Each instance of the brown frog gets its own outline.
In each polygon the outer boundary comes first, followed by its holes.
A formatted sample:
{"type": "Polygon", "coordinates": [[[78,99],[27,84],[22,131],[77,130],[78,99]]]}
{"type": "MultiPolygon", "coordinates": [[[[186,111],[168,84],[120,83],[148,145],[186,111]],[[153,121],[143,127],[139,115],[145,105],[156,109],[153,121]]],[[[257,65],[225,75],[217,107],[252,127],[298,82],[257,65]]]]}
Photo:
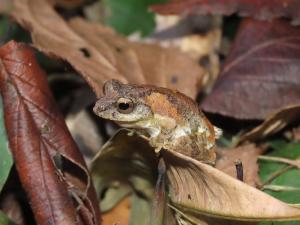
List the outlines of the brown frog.
{"type": "Polygon", "coordinates": [[[123,127],[134,129],[143,137],[149,140],[150,145],[154,147],[158,153],[161,148],[171,151],[176,151],[206,163],[214,164],[216,156],[215,149],[215,139],[221,135],[221,130],[212,125],[201,111],[196,103],[192,99],[177,91],[159,87],[147,85],[124,84],[116,80],[110,80],[105,83],[103,88],[104,96],[97,101],[94,107],[94,112],[100,117],[114,121],[123,127]]]}

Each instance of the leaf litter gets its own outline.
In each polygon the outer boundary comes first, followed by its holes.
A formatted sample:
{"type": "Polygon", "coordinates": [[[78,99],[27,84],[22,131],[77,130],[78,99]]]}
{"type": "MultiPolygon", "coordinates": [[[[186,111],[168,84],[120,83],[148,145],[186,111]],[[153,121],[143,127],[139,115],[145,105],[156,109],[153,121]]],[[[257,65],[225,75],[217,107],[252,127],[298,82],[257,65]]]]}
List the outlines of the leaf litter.
{"type": "Polygon", "coordinates": [[[103,83],[109,79],[117,79],[124,82],[128,82],[140,84],[147,83],[177,89],[189,96],[195,97],[202,83],[202,79],[205,72],[198,64],[176,48],[170,48],[166,49],[154,44],[145,44],[130,42],[125,38],[113,32],[110,28],[88,22],[80,18],[76,18],[66,21],[56,13],[51,4],[45,0],[16,0],[14,3],[14,8],[11,14],[23,27],[30,30],[33,43],[35,47],[46,54],[56,56],[69,62],[86,80],[93,89],[97,96],[101,95],[103,83]],[[191,79],[184,79],[187,75],[191,79]]]}
{"type": "MultiPolygon", "coordinates": [[[[162,154],[167,167],[167,175],[170,204],[171,208],[177,210],[188,220],[198,221],[196,224],[203,220],[203,215],[232,220],[260,221],[263,220],[292,220],[300,218],[300,207],[289,205],[274,198],[210,166],[192,159],[179,153],[163,151],[162,154]]],[[[147,173],[153,186],[155,181],[155,166],[151,166],[146,170],[131,168],[134,165],[150,165],[155,162],[155,156],[146,156],[151,152],[151,148],[146,141],[135,135],[128,135],[129,130],[121,130],[102,149],[94,161],[92,172],[95,180],[99,180],[102,185],[106,182],[100,181],[109,179],[111,183],[117,180],[121,182],[131,182],[135,179],[129,178],[128,180],[128,175],[132,176],[136,176],[143,171],[148,171],[152,168],[152,175],[147,173]],[[123,163],[126,157],[127,160],[134,160],[135,164],[123,163]],[[116,176],[115,171],[120,165],[122,169],[116,176]],[[140,163],[136,160],[140,158],[140,163]],[[143,146],[142,149],[139,145],[143,146]]],[[[152,198],[148,199],[150,206],[152,198]]],[[[145,175],[140,177],[147,179],[145,175]]],[[[135,187],[136,183],[131,185],[135,187]]]]}
{"type": "MultiPolygon", "coordinates": [[[[20,24],[31,31],[32,38],[35,46],[46,54],[62,58],[69,62],[77,71],[81,73],[98,96],[102,93],[102,85],[105,80],[115,78],[125,82],[142,83],[148,83],[177,89],[194,98],[201,85],[205,71],[192,60],[184,54],[175,49],[164,49],[156,45],[147,45],[128,41],[102,25],[90,23],[80,18],[74,18],[68,21],[63,20],[53,9],[49,2],[38,0],[15,1],[13,16],[20,24]],[[156,60],[148,60],[145,54],[153,57],[156,60]],[[163,62],[157,67],[157,61],[163,62]],[[188,76],[193,79],[184,79],[188,76]],[[179,64],[184,60],[184,65],[179,64]],[[45,13],[50,17],[45,17],[45,13]]],[[[169,183],[170,198],[169,209],[173,210],[178,221],[193,221],[197,224],[238,224],[238,222],[223,219],[252,220],[282,220],[299,219],[299,211],[298,207],[285,204],[213,168],[178,154],[173,154],[166,152],[165,157],[168,168],[167,174],[169,183]],[[243,208],[247,201],[251,203],[252,210],[247,210],[243,208]],[[182,180],[191,177],[186,183],[184,190],[182,180]],[[248,198],[245,192],[253,194],[254,198],[248,198]],[[200,188],[205,195],[198,197],[200,188]],[[223,210],[224,205],[230,205],[227,210],[223,210]],[[237,202],[242,207],[236,207],[237,202]],[[207,200],[209,204],[203,205],[207,200]],[[216,200],[211,203],[210,199],[216,200]]],[[[111,151],[102,150],[98,158],[99,162],[94,161],[93,168],[101,165],[98,169],[92,170],[94,174],[101,172],[95,178],[97,193],[106,193],[106,197],[112,197],[114,203],[124,202],[124,198],[131,193],[131,207],[143,206],[136,208],[131,208],[131,224],[137,223],[146,215],[149,219],[154,185],[156,178],[156,162],[152,155],[149,165],[149,158],[141,156],[147,148],[147,143],[143,143],[139,148],[135,148],[123,146],[125,138],[121,137],[121,144],[116,148],[120,151],[114,155],[114,143],[109,142],[103,148],[111,151]],[[142,169],[140,174],[136,172],[137,168],[131,168],[132,164],[142,169]],[[118,195],[113,191],[119,188],[124,194],[118,195]],[[132,158],[134,158],[133,163],[124,163],[132,158]],[[136,164],[141,158],[143,163],[136,164]],[[127,185],[120,185],[120,180],[127,185]],[[143,208],[143,213],[136,213],[143,208]],[[124,169],[120,175],[120,167],[124,169]]],[[[215,102],[216,112],[241,119],[263,119],[273,112],[262,125],[243,136],[240,142],[255,141],[264,139],[284,128],[293,121],[297,119],[298,105],[290,106],[298,96],[288,91],[290,98],[284,99],[273,97],[279,102],[272,102],[265,108],[267,98],[262,97],[261,93],[254,93],[258,102],[253,106],[249,112],[241,110],[250,106],[239,98],[247,90],[240,86],[238,76],[233,76],[238,85],[229,87],[237,88],[238,97],[230,103],[225,103],[231,106],[224,109],[224,105],[215,102]]],[[[219,164],[223,171],[235,177],[234,162],[236,158],[244,162],[245,182],[253,185],[257,184],[257,175],[246,175],[250,170],[252,174],[257,174],[256,160],[262,149],[253,145],[243,145],[236,149],[226,150],[221,154],[219,164]],[[243,155],[245,148],[254,153],[243,155]],[[222,166],[222,157],[224,161],[222,166]]],[[[241,26],[240,31],[249,34],[249,28],[263,30],[265,26],[276,31],[274,24],[278,25],[279,32],[267,33],[261,32],[265,38],[273,38],[277,35],[283,35],[297,33],[296,29],[289,26],[287,22],[277,21],[272,24],[248,20],[241,26]]],[[[221,79],[217,83],[216,88],[223,87],[219,90],[220,100],[224,97],[228,91],[220,81],[226,82],[231,75],[226,75],[223,68],[221,79]]],[[[226,61],[230,60],[240,53],[238,47],[234,47],[226,61]]],[[[54,164],[60,171],[61,161],[61,155],[54,155],[54,164]]],[[[292,47],[293,51],[286,51],[280,48],[286,55],[292,54],[297,56],[296,48],[292,47]]],[[[285,66],[279,65],[277,71],[286,71],[285,66]]],[[[293,71],[288,70],[290,75],[298,82],[293,71]]],[[[237,46],[241,38],[237,38],[233,45],[237,46]]],[[[288,65],[292,65],[291,57],[287,57],[288,65]]],[[[134,140],[131,144],[135,146],[138,141],[130,136],[134,140]]],[[[280,78],[274,80],[275,89],[280,78]]],[[[247,50],[250,46],[239,44],[247,50]]],[[[214,95],[218,89],[214,89],[210,98],[214,95]]],[[[266,84],[268,89],[272,89],[272,85],[266,84]]],[[[274,183],[273,187],[283,187],[274,183]]],[[[114,206],[106,205],[108,210],[114,206]]],[[[240,68],[234,68],[237,72],[239,73],[240,68]]],[[[252,8],[258,6],[253,2],[252,8]]],[[[215,103],[211,99],[209,104],[215,103]]],[[[294,17],[287,13],[289,18],[294,17]]],[[[270,54],[268,49],[265,54],[270,54]]],[[[290,87],[288,83],[286,90],[290,87]]]]}
{"type": "Polygon", "coordinates": [[[0,66],[0,88],[3,99],[5,124],[10,147],[21,182],[27,194],[34,212],[36,221],[40,224],[48,224],[47,220],[54,224],[75,224],[79,223],[90,224],[98,224],[100,218],[98,205],[92,183],[84,161],[78,149],[68,131],[63,118],[56,106],[54,100],[48,87],[47,81],[44,73],[37,63],[33,52],[28,46],[12,41],[1,47],[0,52],[1,63],[0,66]],[[78,207],[78,213],[76,207],[78,207]]]}
{"type": "Polygon", "coordinates": [[[291,20],[292,24],[296,25],[300,25],[300,15],[299,13],[300,5],[299,1],[295,0],[263,0],[265,1],[257,0],[173,0],[167,3],[158,5],[154,5],[150,8],[156,12],[163,14],[174,14],[189,13],[206,14],[229,15],[236,13],[240,16],[251,17],[260,20],[270,21],[277,18],[287,18],[291,20]]]}
{"type": "Polygon", "coordinates": [[[264,22],[248,19],[243,21],[233,44],[232,49],[227,57],[220,75],[210,95],[206,98],[202,104],[203,109],[206,111],[232,117],[239,119],[258,119],[263,120],[268,115],[285,107],[299,104],[300,94],[299,87],[300,81],[300,77],[298,76],[300,51],[299,52],[300,40],[300,30],[296,27],[292,27],[285,21],[264,22]]]}
{"type": "Polygon", "coordinates": [[[257,160],[259,156],[265,151],[263,148],[257,147],[253,144],[249,144],[245,145],[236,148],[222,149],[224,148],[218,149],[218,159],[216,162],[216,168],[220,170],[225,173],[226,173],[235,178],[237,177],[237,171],[235,165],[239,160],[242,163],[243,173],[243,181],[248,184],[255,187],[261,182],[258,175],[258,167],[257,160]]]}

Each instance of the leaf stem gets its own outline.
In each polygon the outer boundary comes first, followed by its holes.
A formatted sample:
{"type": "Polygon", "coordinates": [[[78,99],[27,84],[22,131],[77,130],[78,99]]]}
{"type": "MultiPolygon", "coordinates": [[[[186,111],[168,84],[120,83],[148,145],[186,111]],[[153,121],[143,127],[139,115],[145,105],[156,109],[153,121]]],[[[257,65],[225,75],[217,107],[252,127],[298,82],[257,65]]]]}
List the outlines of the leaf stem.
{"type": "Polygon", "coordinates": [[[288,164],[299,169],[300,169],[300,164],[299,160],[292,160],[284,158],[279,157],[267,156],[259,156],[258,159],[268,161],[279,162],[283,163],[288,164]]]}
{"type": "Polygon", "coordinates": [[[264,189],[265,186],[269,184],[275,179],[281,175],[286,172],[290,169],[294,167],[295,166],[288,165],[290,166],[287,166],[278,170],[271,174],[267,180],[263,183],[260,186],[259,184],[259,188],[260,190],[264,189]]]}
{"type": "Polygon", "coordinates": [[[265,185],[263,188],[263,190],[269,190],[277,192],[286,191],[300,191],[300,187],[283,186],[281,185],[265,185]]]}

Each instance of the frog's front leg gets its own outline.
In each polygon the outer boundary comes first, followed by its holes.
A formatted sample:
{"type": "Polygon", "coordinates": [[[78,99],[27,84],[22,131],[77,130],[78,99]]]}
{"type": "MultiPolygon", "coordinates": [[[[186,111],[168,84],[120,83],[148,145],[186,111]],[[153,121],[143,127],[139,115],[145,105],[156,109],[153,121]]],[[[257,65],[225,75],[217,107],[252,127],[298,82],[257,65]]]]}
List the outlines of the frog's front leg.
{"type": "Polygon", "coordinates": [[[149,138],[149,143],[154,149],[156,154],[159,155],[160,152],[164,145],[163,146],[163,142],[162,144],[160,140],[159,141],[157,137],[153,137],[155,138],[149,138]]]}
{"type": "Polygon", "coordinates": [[[156,155],[158,156],[160,155],[160,151],[164,148],[164,141],[158,136],[156,137],[150,137],[149,139],[149,143],[154,149],[156,155]]]}

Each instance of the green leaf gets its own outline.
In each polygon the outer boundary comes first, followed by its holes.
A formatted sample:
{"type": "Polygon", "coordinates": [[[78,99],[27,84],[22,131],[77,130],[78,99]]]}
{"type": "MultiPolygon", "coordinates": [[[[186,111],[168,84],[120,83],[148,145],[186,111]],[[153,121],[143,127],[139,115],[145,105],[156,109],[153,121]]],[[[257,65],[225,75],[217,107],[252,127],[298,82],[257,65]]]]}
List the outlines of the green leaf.
{"type": "MultiPolygon", "coordinates": [[[[300,142],[293,143],[289,143],[283,140],[277,140],[270,143],[271,147],[275,150],[268,154],[268,156],[273,156],[286,158],[291,159],[297,159],[300,155],[300,142]]],[[[290,168],[271,182],[270,185],[274,185],[285,186],[300,188],[300,170],[295,168],[290,168]]],[[[262,181],[266,181],[274,172],[281,170],[288,167],[288,165],[281,163],[277,162],[267,161],[259,161],[260,171],[260,176],[262,181]]],[[[290,203],[300,203],[300,192],[280,191],[274,191],[266,190],[267,193],[283,201],[290,203]]],[[[269,222],[264,222],[259,225],[294,225],[299,224],[299,221],[292,222],[280,222],[282,223],[276,222],[273,223],[269,222]]]]}
{"type": "Polygon", "coordinates": [[[148,11],[148,6],[152,4],[166,2],[166,0],[108,0],[104,0],[104,4],[110,11],[110,16],[106,20],[107,23],[119,32],[128,35],[139,30],[143,36],[150,34],[154,29],[155,26],[154,13],[148,11]]]}
{"type": "Polygon", "coordinates": [[[26,42],[31,42],[30,34],[15,23],[13,21],[10,17],[6,16],[2,16],[4,17],[0,17],[0,45],[4,44],[9,41],[12,40],[26,42]]]}
{"type": "Polygon", "coordinates": [[[6,29],[7,31],[8,23],[8,19],[6,17],[2,17],[1,19],[0,17],[0,36],[1,38],[4,34],[5,36],[6,29]]]}
{"type": "Polygon", "coordinates": [[[0,97],[0,193],[5,183],[10,171],[13,164],[13,161],[12,156],[9,149],[7,135],[6,136],[6,131],[4,123],[3,108],[2,100],[0,97]]]}
{"type": "Polygon", "coordinates": [[[0,225],[17,225],[11,221],[4,213],[0,211],[0,225]]]}
{"type": "Polygon", "coordinates": [[[8,32],[9,22],[7,17],[4,17],[0,18],[0,43],[1,45],[7,42],[7,37],[6,33],[8,32]]]}
{"type": "Polygon", "coordinates": [[[277,140],[270,143],[271,147],[276,151],[274,151],[270,154],[269,155],[280,157],[283,157],[291,159],[295,159],[299,157],[300,155],[300,142],[295,142],[289,143],[283,140],[277,140]]]}

